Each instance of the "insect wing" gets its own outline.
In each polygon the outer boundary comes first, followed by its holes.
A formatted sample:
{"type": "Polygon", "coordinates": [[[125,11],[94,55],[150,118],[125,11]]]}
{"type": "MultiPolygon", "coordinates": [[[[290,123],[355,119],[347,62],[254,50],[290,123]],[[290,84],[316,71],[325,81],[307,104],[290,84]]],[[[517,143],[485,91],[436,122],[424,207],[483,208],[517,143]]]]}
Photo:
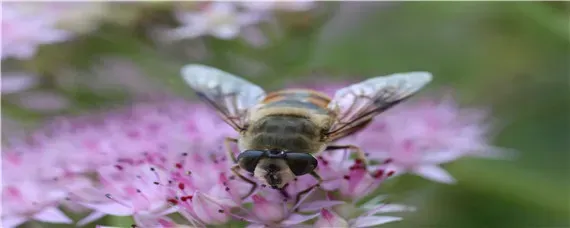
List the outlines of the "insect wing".
{"type": "Polygon", "coordinates": [[[328,108],[336,114],[337,120],[328,132],[329,139],[332,141],[347,136],[364,128],[375,116],[400,102],[405,100],[413,95],[432,80],[432,75],[427,72],[411,72],[407,73],[400,73],[372,78],[359,83],[348,86],[337,91],[329,104],[328,108]]]}
{"type": "Polygon", "coordinates": [[[221,116],[225,122],[229,124],[235,129],[239,131],[243,130],[246,123],[247,110],[257,104],[265,97],[266,93],[262,88],[246,80],[239,77],[215,68],[203,65],[192,64],[184,66],[181,70],[182,77],[185,81],[196,93],[198,97],[215,109],[221,116]]]}

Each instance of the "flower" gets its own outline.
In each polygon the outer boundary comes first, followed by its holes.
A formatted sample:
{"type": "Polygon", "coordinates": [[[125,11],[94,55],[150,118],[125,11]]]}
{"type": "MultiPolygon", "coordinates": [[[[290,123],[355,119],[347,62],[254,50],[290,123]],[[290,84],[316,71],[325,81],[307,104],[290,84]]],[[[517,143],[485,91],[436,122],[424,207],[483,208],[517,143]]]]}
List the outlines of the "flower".
{"type": "Polygon", "coordinates": [[[35,86],[38,82],[38,78],[34,75],[26,73],[20,72],[8,72],[2,74],[1,81],[1,89],[2,87],[1,94],[11,94],[21,92],[30,89],[35,86]]]}
{"type": "Polygon", "coordinates": [[[35,55],[39,46],[45,44],[55,43],[67,40],[71,38],[73,34],[61,29],[56,28],[58,18],[41,11],[34,11],[34,3],[4,3],[2,7],[2,59],[12,57],[20,59],[29,59],[35,55]]]}
{"type": "Polygon", "coordinates": [[[242,2],[243,6],[251,10],[260,11],[270,11],[274,10],[279,11],[306,11],[314,8],[316,4],[315,1],[303,0],[301,1],[262,1],[242,2]]]}
{"type": "Polygon", "coordinates": [[[360,146],[368,153],[371,159],[386,161],[382,167],[399,173],[410,172],[438,182],[447,183],[454,183],[454,178],[438,165],[449,162],[464,156],[478,156],[495,157],[505,155],[507,151],[489,145],[487,137],[489,128],[488,124],[484,122],[486,113],[479,109],[467,108],[460,108],[450,97],[440,100],[426,97],[418,100],[405,102],[381,114],[365,129],[352,137],[344,140],[360,146]]]}
{"type": "Polygon", "coordinates": [[[8,228],[17,227],[28,220],[34,220],[51,223],[63,223],[68,224],[73,221],[58,209],[59,202],[65,198],[66,193],[49,184],[43,184],[39,182],[30,180],[24,181],[3,183],[2,192],[3,201],[2,206],[2,227],[8,228]]]}
{"type": "Polygon", "coordinates": [[[90,182],[86,177],[69,174],[56,176],[51,173],[49,169],[45,169],[41,165],[42,158],[33,153],[18,154],[8,151],[3,151],[2,162],[2,193],[3,200],[2,223],[3,227],[15,227],[29,220],[34,220],[51,223],[71,223],[72,221],[62,212],[58,208],[67,197],[69,192],[86,187],[90,182]]]}
{"type": "Polygon", "coordinates": [[[108,166],[99,168],[98,173],[99,184],[79,191],[73,192],[74,198],[80,204],[88,208],[94,209],[94,212],[79,222],[79,225],[84,225],[100,218],[106,215],[125,216],[133,216],[137,221],[141,221],[139,225],[146,227],[151,223],[175,211],[167,204],[168,189],[155,185],[154,183],[167,175],[162,170],[153,168],[150,164],[140,164],[130,162],[121,162],[113,166],[108,166]]]}
{"type": "Polygon", "coordinates": [[[167,38],[171,40],[175,40],[189,38],[193,38],[205,35],[211,35],[220,39],[232,39],[238,36],[241,28],[258,22],[262,19],[260,14],[253,12],[243,12],[238,9],[236,3],[228,2],[213,2],[202,5],[204,6],[196,11],[190,11],[175,9],[175,16],[182,25],[181,27],[168,31],[167,38]]]}
{"type": "Polygon", "coordinates": [[[377,215],[382,213],[403,212],[410,212],[415,211],[415,208],[409,206],[397,204],[383,204],[381,201],[386,197],[382,196],[378,196],[358,207],[351,204],[342,204],[332,207],[324,207],[320,209],[320,216],[314,224],[314,227],[349,227],[354,228],[375,227],[383,224],[402,220],[402,218],[393,216],[377,215]]]}

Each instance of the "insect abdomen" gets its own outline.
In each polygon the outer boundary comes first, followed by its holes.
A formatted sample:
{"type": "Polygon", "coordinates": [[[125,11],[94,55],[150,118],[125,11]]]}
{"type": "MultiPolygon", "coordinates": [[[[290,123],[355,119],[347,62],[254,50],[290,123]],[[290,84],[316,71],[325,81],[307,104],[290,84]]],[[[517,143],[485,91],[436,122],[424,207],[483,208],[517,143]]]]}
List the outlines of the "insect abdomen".
{"type": "Polygon", "coordinates": [[[276,149],[299,152],[311,152],[315,150],[315,143],[318,142],[320,137],[318,128],[309,120],[305,118],[295,116],[279,115],[272,116],[267,116],[263,118],[255,125],[250,129],[251,138],[250,145],[259,149],[276,149]]]}
{"type": "Polygon", "coordinates": [[[264,104],[264,107],[287,107],[302,108],[309,109],[318,113],[324,113],[328,112],[327,107],[331,100],[327,95],[313,90],[303,89],[291,89],[287,90],[282,90],[274,92],[268,94],[262,102],[264,104]]]}

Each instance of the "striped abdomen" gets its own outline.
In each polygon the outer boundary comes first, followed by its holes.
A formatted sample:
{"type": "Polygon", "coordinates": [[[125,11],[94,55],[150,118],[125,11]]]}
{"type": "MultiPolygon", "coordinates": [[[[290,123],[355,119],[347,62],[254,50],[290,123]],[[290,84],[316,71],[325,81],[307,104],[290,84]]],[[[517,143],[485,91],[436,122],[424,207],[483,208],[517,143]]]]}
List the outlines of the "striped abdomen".
{"type": "Polygon", "coordinates": [[[303,108],[309,109],[318,113],[324,114],[328,112],[327,106],[330,102],[331,98],[325,94],[313,90],[305,89],[289,89],[273,92],[268,94],[262,102],[264,104],[264,108],[280,107],[303,108]]]}
{"type": "Polygon", "coordinates": [[[321,118],[328,118],[328,111],[327,106],[330,101],[329,97],[323,94],[310,90],[297,90],[284,90],[275,92],[268,94],[262,102],[263,106],[255,112],[254,119],[248,129],[247,136],[242,139],[244,148],[249,149],[273,149],[298,152],[314,153],[320,151],[325,143],[322,139],[323,125],[315,116],[320,116],[321,118]]]}

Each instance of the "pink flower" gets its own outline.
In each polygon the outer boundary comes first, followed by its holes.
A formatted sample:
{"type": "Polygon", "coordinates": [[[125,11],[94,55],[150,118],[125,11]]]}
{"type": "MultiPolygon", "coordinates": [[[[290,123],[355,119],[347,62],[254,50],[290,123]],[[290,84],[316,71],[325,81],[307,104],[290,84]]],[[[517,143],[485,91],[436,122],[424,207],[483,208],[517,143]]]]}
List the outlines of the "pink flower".
{"type": "Polygon", "coordinates": [[[154,222],[166,215],[176,211],[168,205],[167,200],[169,189],[152,184],[168,175],[160,169],[156,169],[148,164],[136,164],[139,162],[121,162],[113,166],[100,167],[98,177],[100,183],[90,188],[86,188],[75,192],[73,199],[88,208],[95,209],[93,213],[79,222],[80,226],[86,224],[107,215],[124,216],[133,216],[136,221],[143,221],[140,226],[147,226],[150,222],[154,222]]]}
{"type": "Polygon", "coordinates": [[[475,156],[496,157],[506,155],[506,150],[499,149],[488,144],[489,125],[484,122],[486,112],[476,109],[462,109],[449,97],[439,101],[428,98],[403,103],[380,115],[365,130],[350,138],[343,140],[360,146],[369,154],[371,159],[387,161],[383,167],[398,173],[411,172],[432,180],[445,183],[454,183],[454,178],[438,165],[449,162],[464,156],[475,156]]]}
{"type": "Polygon", "coordinates": [[[35,11],[32,3],[6,3],[2,5],[2,59],[13,57],[20,59],[27,59],[34,56],[39,46],[45,44],[55,43],[67,40],[71,38],[72,34],[63,30],[55,28],[58,18],[41,11],[35,11]]]}
{"type": "Polygon", "coordinates": [[[304,1],[263,1],[243,2],[242,4],[247,8],[251,10],[260,11],[273,11],[271,10],[280,11],[306,11],[314,8],[317,3],[314,1],[302,0],[304,1]]]}
{"type": "Polygon", "coordinates": [[[43,158],[40,154],[31,152],[18,154],[11,151],[3,151],[2,162],[2,194],[3,199],[2,223],[3,227],[15,227],[29,220],[34,220],[51,223],[71,223],[72,221],[62,212],[58,208],[62,202],[66,201],[69,193],[88,186],[91,182],[87,178],[67,173],[63,174],[55,173],[48,167],[43,166],[42,162],[43,158]]]}
{"type": "Polygon", "coordinates": [[[370,200],[358,208],[351,204],[344,204],[332,207],[323,207],[320,211],[320,216],[314,224],[314,227],[349,227],[354,228],[375,227],[386,223],[403,220],[402,218],[393,216],[379,215],[383,213],[404,212],[410,212],[415,211],[414,207],[396,204],[382,204],[381,200],[385,197],[379,196],[370,200]]]}

